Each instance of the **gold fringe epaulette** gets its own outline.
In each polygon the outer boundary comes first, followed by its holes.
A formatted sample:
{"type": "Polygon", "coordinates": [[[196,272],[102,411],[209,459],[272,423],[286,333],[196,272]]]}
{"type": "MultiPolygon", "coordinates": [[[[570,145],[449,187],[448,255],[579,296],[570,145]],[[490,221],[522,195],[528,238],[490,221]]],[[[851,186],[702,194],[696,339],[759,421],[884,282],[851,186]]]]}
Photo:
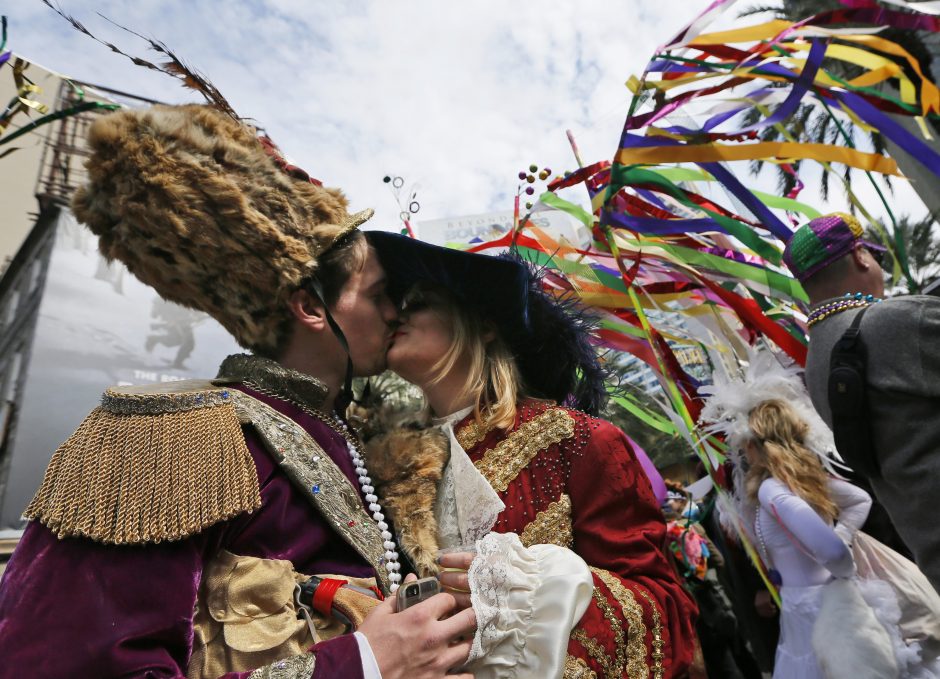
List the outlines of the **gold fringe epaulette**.
{"type": "Polygon", "coordinates": [[[105,392],[100,406],[89,414],[72,436],[55,451],[38,492],[23,515],[41,522],[60,537],[80,536],[108,544],[141,544],[178,540],[194,535],[219,521],[260,508],[261,500],[256,468],[249,452],[235,408],[237,393],[206,381],[190,380],[138,387],[112,387],[105,392]]]}

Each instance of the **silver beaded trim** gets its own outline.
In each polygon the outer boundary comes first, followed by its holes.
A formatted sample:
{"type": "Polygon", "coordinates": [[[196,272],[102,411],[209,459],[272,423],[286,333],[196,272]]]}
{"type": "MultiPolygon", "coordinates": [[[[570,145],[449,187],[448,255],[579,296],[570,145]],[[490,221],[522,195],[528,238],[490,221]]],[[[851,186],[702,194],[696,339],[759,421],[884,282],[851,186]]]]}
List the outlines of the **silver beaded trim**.
{"type": "Polygon", "coordinates": [[[202,408],[230,405],[232,401],[231,391],[226,389],[216,389],[190,392],[151,394],[131,394],[123,393],[113,388],[108,388],[101,398],[101,409],[111,413],[121,415],[157,415],[187,411],[202,408]]]}

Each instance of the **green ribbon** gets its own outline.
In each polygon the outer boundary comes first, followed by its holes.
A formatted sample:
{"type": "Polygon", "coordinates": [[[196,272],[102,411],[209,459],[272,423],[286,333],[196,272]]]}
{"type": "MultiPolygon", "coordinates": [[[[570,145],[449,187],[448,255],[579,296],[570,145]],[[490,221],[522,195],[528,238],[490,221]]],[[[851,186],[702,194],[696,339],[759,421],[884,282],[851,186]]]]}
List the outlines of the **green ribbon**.
{"type": "Polygon", "coordinates": [[[100,109],[112,111],[122,108],[120,104],[110,104],[102,102],[85,102],[76,106],[53,113],[42,117],[20,128],[16,131],[0,139],[0,145],[5,144],[45,124],[79,114],[89,110],[100,109]]]}
{"type": "Polygon", "coordinates": [[[635,165],[624,166],[618,164],[611,167],[611,179],[605,204],[623,187],[638,184],[651,184],[658,187],[684,205],[698,211],[704,212],[714,219],[729,234],[737,239],[763,258],[777,265],[782,261],[781,252],[769,242],[765,240],[751,228],[738,221],[699,205],[690,199],[685,191],[658,173],[635,165]]]}
{"type": "MultiPolygon", "coordinates": [[[[783,197],[752,189],[751,193],[757,197],[767,206],[791,212],[795,212],[805,215],[809,220],[822,216],[821,212],[809,205],[791,198],[783,197]]],[[[706,181],[711,182],[716,181],[712,175],[705,170],[676,167],[651,170],[674,182],[687,181],[706,181]]]]}
{"type": "Polygon", "coordinates": [[[516,249],[527,260],[541,266],[545,266],[560,271],[570,277],[571,276],[592,279],[607,288],[626,294],[627,290],[622,278],[618,275],[602,270],[595,269],[583,262],[554,257],[542,251],[517,244],[516,249]]]}
{"type": "MultiPolygon", "coordinates": [[[[621,233],[621,237],[627,244],[637,248],[659,248],[693,268],[698,266],[722,273],[735,278],[762,284],[792,299],[808,302],[808,297],[800,284],[794,279],[765,268],[739,262],[689,248],[662,242],[646,243],[628,237],[621,233]]],[[[650,256],[648,251],[645,255],[650,256]]]]}
{"type": "Polygon", "coordinates": [[[662,433],[673,436],[677,436],[678,434],[676,427],[670,420],[660,415],[649,410],[640,404],[635,398],[630,395],[617,395],[611,394],[611,400],[619,406],[623,408],[642,422],[654,429],[662,433]]]}
{"type": "Polygon", "coordinates": [[[594,216],[589,212],[578,205],[561,198],[550,191],[547,191],[539,197],[539,201],[547,205],[572,216],[582,223],[589,229],[593,228],[594,220],[594,216]]]}

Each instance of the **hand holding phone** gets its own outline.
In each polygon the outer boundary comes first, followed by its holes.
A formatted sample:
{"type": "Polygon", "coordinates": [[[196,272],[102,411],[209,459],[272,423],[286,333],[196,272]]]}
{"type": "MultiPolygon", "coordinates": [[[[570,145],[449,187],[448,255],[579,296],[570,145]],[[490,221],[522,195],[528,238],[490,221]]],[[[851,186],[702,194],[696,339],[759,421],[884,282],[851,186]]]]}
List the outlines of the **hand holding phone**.
{"type": "Polygon", "coordinates": [[[397,611],[400,612],[432,597],[440,592],[440,584],[436,577],[427,577],[415,581],[403,583],[396,593],[397,603],[397,611]]]}

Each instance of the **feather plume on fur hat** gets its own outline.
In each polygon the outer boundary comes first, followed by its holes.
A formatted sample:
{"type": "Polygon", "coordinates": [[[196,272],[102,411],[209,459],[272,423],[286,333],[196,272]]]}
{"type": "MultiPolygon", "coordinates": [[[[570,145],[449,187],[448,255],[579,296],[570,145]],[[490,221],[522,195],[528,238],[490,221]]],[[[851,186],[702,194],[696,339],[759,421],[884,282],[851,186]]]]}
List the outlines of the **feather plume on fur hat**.
{"type": "Polygon", "coordinates": [[[89,182],[76,192],[72,206],[76,217],[100,238],[100,250],[108,260],[121,260],[135,276],[170,301],[206,312],[221,323],[242,345],[264,355],[275,355],[286,339],[291,324],[286,304],[290,294],[315,273],[319,256],[373,215],[371,209],[349,215],[347,200],[340,190],[327,188],[284,172],[259,140],[256,130],[215,108],[198,104],[119,111],[96,120],[87,138],[92,154],[87,163],[89,182]]]}

